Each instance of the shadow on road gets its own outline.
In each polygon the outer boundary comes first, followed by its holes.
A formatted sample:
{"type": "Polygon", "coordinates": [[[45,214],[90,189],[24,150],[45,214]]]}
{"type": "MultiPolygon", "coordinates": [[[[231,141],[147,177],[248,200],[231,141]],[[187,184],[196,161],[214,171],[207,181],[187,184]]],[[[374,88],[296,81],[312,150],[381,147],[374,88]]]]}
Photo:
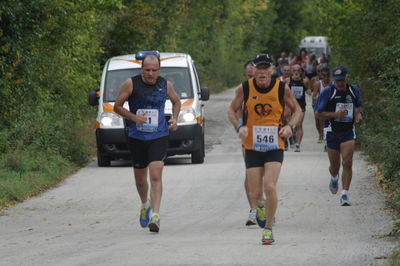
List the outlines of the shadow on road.
{"type": "MultiPolygon", "coordinates": [[[[174,156],[172,157],[168,157],[165,161],[165,165],[167,166],[186,165],[191,164],[191,157],[189,156],[174,156]]],[[[111,161],[111,166],[108,167],[132,167],[132,164],[130,160],[126,160],[120,159],[122,160],[115,160],[111,161]]],[[[97,166],[97,162],[95,166],[96,168],[97,166]]]]}

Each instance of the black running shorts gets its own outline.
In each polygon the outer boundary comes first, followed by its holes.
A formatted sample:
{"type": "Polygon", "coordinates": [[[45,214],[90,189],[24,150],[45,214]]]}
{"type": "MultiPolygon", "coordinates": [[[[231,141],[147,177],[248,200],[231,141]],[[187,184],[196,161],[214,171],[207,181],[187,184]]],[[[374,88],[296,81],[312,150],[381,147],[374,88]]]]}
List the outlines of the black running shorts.
{"type": "Polygon", "coordinates": [[[260,152],[246,149],[245,152],[245,160],[246,168],[264,167],[264,164],[270,162],[277,162],[282,163],[283,161],[284,156],[283,155],[284,151],[282,150],[276,150],[265,152],[260,152]]]}
{"type": "Polygon", "coordinates": [[[147,167],[151,162],[156,161],[162,161],[166,158],[168,145],[169,136],[165,136],[157,139],[151,140],[140,140],[128,137],[128,141],[133,167],[137,169],[143,169],[147,167]]]}

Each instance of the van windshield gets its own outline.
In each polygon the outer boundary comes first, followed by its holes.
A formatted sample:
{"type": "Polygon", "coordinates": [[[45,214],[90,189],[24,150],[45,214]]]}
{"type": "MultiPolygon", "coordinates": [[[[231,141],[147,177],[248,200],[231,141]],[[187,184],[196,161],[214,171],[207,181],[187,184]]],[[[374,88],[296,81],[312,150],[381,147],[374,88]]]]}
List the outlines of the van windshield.
{"type": "Polygon", "coordinates": [[[307,52],[309,53],[313,53],[315,54],[317,58],[321,58],[323,53],[327,54],[326,53],[325,48],[313,47],[309,47],[311,48],[307,48],[307,52]]]}
{"type": "MultiPolygon", "coordinates": [[[[190,77],[188,68],[180,67],[162,67],[160,72],[160,76],[164,77],[172,83],[176,92],[181,99],[193,98],[193,91],[190,77]]],[[[104,94],[104,102],[114,102],[118,95],[119,94],[120,86],[129,78],[140,74],[140,68],[131,69],[115,70],[107,72],[104,94]]]]}

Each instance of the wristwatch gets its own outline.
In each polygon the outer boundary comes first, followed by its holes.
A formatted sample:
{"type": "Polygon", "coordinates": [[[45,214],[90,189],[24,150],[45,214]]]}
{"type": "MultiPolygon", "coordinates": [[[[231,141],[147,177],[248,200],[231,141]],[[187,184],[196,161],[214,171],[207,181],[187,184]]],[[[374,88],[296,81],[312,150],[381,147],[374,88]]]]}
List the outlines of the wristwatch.
{"type": "Polygon", "coordinates": [[[241,124],[238,124],[235,128],[238,134],[240,128],[243,127],[243,124],[239,123],[241,124]]]}

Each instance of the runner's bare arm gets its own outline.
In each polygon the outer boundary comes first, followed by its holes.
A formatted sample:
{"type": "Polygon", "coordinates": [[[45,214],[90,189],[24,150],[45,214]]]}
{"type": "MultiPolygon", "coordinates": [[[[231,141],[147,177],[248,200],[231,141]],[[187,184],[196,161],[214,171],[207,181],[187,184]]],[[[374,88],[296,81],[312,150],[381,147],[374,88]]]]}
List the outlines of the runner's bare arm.
{"type": "Polygon", "coordinates": [[[175,131],[178,127],[177,122],[181,107],[181,103],[179,97],[176,93],[174,89],[173,85],[171,82],[167,81],[167,92],[168,96],[171,101],[172,105],[172,118],[168,121],[170,125],[169,128],[170,130],[175,131]]]}
{"type": "Polygon", "coordinates": [[[313,83],[311,79],[310,81],[310,79],[306,77],[307,78],[304,78],[303,82],[305,85],[306,89],[306,93],[309,95],[311,95],[312,91],[312,87],[313,83]]]}
{"type": "Polygon", "coordinates": [[[283,126],[279,132],[279,135],[284,138],[289,138],[293,134],[292,130],[292,126],[295,126],[299,124],[300,120],[301,113],[302,111],[297,101],[292,94],[288,85],[285,85],[285,89],[284,96],[285,107],[291,108],[290,109],[292,114],[291,117],[290,121],[284,127],[283,126]]]}
{"type": "MultiPolygon", "coordinates": [[[[243,119],[243,111],[241,107],[240,109],[236,111],[236,117],[239,119],[237,120],[243,119]]],[[[235,93],[238,93],[238,91],[241,87],[241,84],[239,85],[235,88],[235,93]]]]}
{"type": "Polygon", "coordinates": [[[319,82],[315,82],[313,83],[312,98],[312,103],[314,104],[317,100],[317,96],[320,89],[320,85],[319,82]]]}
{"type": "Polygon", "coordinates": [[[362,107],[356,107],[355,110],[355,122],[358,123],[362,122],[363,118],[362,113],[362,107]]]}
{"type": "Polygon", "coordinates": [[[240,123],[239,119],[238,121],[237,112],[238,112],[242,110],[242,105],[244,98],[243,93],[243,89],[242,85],[240,85],[236,88],[235,92],[235,96],[230,105],[228,109],[228,117],[232,125],[236,128],[240,123]]]}
{"type": "Polygon", "coordinates": [[[125,118],[135,122],[138,124],[143,124],[147,122],[147,119],[143,116],[138,116],[132,113],[128,110],[123,107],[124,103],[128,100],[133,91],[133,84],[131,79],[126,80],[121,86],[119,94],[116,100],[113,108],[114,112],[125,118]]]}

